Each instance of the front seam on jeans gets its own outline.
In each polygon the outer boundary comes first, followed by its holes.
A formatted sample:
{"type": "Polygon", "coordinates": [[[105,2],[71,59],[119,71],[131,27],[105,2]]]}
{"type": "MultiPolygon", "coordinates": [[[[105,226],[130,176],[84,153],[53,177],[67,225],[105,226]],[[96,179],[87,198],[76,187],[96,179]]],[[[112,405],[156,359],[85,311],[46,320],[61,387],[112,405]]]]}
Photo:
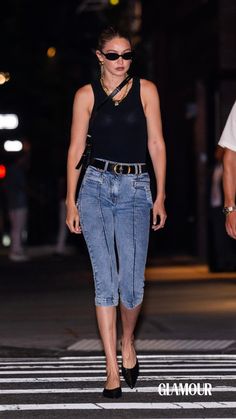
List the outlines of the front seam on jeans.
{"type": "Polygon", "coordinates": [[[112,297],[114,298],[114,283],[113,279],[112,264],[112,258],[111,256],[109,247],[107,239],[106,232],[105,223],[102,210],[101,201],[101,188],[100,186],[99,195],[99,206],[102,222],[103,230],[106,244],[108,253],[109,254],[110,262],[111,281],[112,285],[112,293],[113,293],[112,297]]]}
{"type": "Polygon", "coordinates": [[[99,294],[100,290],[100,285],[98,281],[97,280],[97,268],[92,248],[90,245],[89,235],[87,234],[87,230],[86,230],[83,218],[82,203],[82,189],[81,192],[80,199],[78,199],[78,207],[79,213],[80,223],[84,237],[85,238],[86,236],[86,241],[87,247],[89,251],[90,259],[92,266],[93,270],[93,274],[96,291],[96,294],[99,294]]]}
{"type": "Polygon", "coordinates": [[[135,294],[134,286],[135,278],[135,268],[136,250],[136,246],[135,229],[135,204],[136,192],[136,188],[135,191],[133,202],[133,259],[134,257],[133,264],[133,270],[132,287],[132,300],[133,298],[132,304],[134,304],[135,294]]]}

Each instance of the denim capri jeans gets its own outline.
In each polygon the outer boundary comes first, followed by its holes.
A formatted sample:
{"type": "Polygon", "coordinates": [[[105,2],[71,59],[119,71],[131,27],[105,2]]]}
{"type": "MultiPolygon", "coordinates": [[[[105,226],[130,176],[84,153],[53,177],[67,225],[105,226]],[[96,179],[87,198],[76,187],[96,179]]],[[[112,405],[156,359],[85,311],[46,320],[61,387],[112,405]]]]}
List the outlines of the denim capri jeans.
{"type": "Polygon", "coordinates": [[[133,174],[117,174],[96,168],[90,165],[86,171],[80,189],[77,202],[77,207],[79,212],[81,228],[88,248],[93,270],[95,289],[95,306],[118,306],[119,299],[125,307],[132,309],[141,303],[143,299],[146,262],[150,227],[150,210],[153,204],[150,186],[149,173],[133,174]]]}

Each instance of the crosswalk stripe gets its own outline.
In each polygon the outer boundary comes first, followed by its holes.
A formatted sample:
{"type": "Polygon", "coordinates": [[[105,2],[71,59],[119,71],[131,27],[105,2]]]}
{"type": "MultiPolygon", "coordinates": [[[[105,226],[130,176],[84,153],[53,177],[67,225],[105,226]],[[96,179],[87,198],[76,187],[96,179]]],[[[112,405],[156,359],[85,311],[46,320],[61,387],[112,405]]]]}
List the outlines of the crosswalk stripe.
{"type": "MultiPolygon", "coordinates": [[[[64,417],[67,411],[73,410],[79,412],[92,410],[141,411],[149,410],[165,412],[169,418],[174,416],[167,411],[177,411],[196,417],[193,412],[209,410],[211,416],[215,414],[214,410],[227,409],[229,417],[236,408],[236,365],[236,355],[199,354],[173,355],[144,355],[137,355],[140,362],[140,371],[139,382],[136,388],[132,389],[123,385],[124,380],[121,376],[122,388],[125,397],[119,400],[115,400],[110,403],[101,397],[106,375],[104,355],[51,358],[0,358],[0,418],[1,412],[26,411],[53,411],[55,416],[57,410],[64,417]],[[199,385],[196,393],[184,393],[185,398],[178,398],[184,385],[199,385]],[[212,398],[209,393],[202,398],[206,384],[212,386],[210,390],[213,396],[212,398]],[[168,385],[168,394],[161,392],[160,385],[168,385]]],[[[122,359],[120,355],[118,361],[120,366],[122,359]]],[[[83,416],[82,412],[75,415],[83,416]]]]}
{"type": "MultiPolygon", "coordinates": [[[[206,350],[210,351],[211,349],[216,350],[225,349],[235,343],[235,340],[211,339],[148,339],[136,339],[135,343],[136,345],[136,349],[139,351],[146,350],[144,351],[163,350],[206,350]]],[[[77,341],[70,345],[66,350],[87,351],[95,351],[103,349],[101,340],[97,338],[85,338],[77,341]]]]}
{"type": "MultiPolygon", "coordinates": [[[[60,393],[64,394],[69,393],[98,393],[100,394],[102,390],[100,386],[97,388],[60,388],[38,389],[14,389],[0,390],[0,395],[3,394],[47,394],[56,393],[60,394],[60,393]]],[[[159,388],[155,386],[156,387],[137,387],[133,389],[126,387],[122,388],[122,393],[159,393],[159,388]]],[[[211,392],[236,392],[236,387],[228,386],[217,386],[211,388],[211,392]]],[[[172,387],[170,385],[170,391],[172,391],[172,387]]],[[[201,390],[204,388],[202,387],[199,389],[201,390]]]]}
{"type": "MultiPolygon", "coordinates": [[[[0,375],[16,375],[31,374],[29,375],[38,374],[51,374],[68,373],[72,374],[85,373],[101,373],[105,372],[105,366],[103,369],[99,369],[93,370],[89,369],[63,370],[40,370],[8,371],[0,371],[0,375]]],[[[236,368],[210,368],[212,369],[206,368],[152,368],[154,369],[146,368],[142,368],[141,366],[140,370],[144,373],[145,372],[210,372],[235,372],[236,368]]]]}
{"type": "MultiPolygon", "coordinates": [[[[171,354],[139,354],[138,357],[141,360],[145,361],[154,359],[163,361],[174,360],[189,360],[194,361],[201,360],[199,361],[207,360],[210,362],[214,362],[215,360],[236,361],[236,354],[216,354],[179,354],[175,355],[171,354]]],[[[89,362],[93,363],[95,361],[105,361],[105,355],[87,355],[81,356],[71,356],[59,357],[55,359],[48,358],[44,361],[42,361],[42,358],[31,358],[31,361],[28,361],[28,358],[14,358],[14,360],[7,358],[0,358],[0,364],[14,364],[19,363],[26,364],[42,363],[40,364],[49,363],[54,363],[69,362],[67,363],[78,361],[85,362],[83,363],[89,362]]],[[[116,357],[121,360],[121,354],[116,357]]]]}
{"type": "MultiPolygon", "coordinates": [[[[138,356],[139,359],[145,358],[143,359],[150,359],[157,358],[165,360],[166,359],[216,359],[214,358],[221,359],[236,359],[236,354],[183,354],[176,354],[178,355],[170,354],[165,355],[163,354],[148,354],[144,355],[140,354],[138,356]]],[[[98,356],[86,355],[84,356],[73,356],[61,357],[58,359],[63,360],[70,360],[83,359],[81,360],[88,359],[94,360],[101,359],[105,359],[105,356],[102,355],[98,356]]],[[[121,358],[121,355],[118,355],[118,358],[121,358]]]]}
{"type": "Polygon", "coordinates": [[[195,402],[153,403],[87,403],[83,403],[43,404],[16,404],[0,405],[0,411],[11,411],[42,410],[86,410],[105,409],[114,410],[147,409],[153,409],[157,410],[168,409],[210,409],[229,408],[231,409],[236,408],[236,402],[224,401],[226,402],[195,402]]]}
{"type": "MultiPolygon", "coordinates": [[[[97,376],[91,377],[87,376],[81,377],[76,377],[70,376],[72,377],[48,377],[26,378],[8,378],[0,379],[0,383],[29,383],[50,382],[85,382],[104,381],[105,376],[97,376]]],[[[231,380],[236,380],[236,375],[151,375],[145,376],[139,376],[139,381],[146,381],[169,380],[177,380],[175,381],[184,380],[226,380],[224,379],[231,380]]],[[[122,382],[123,380],[122,376],[121,378],[122,382]]]]}
{"type": "MultiPolygon", "coordinates": [[[[64,365],[59,364],[55,365],[53,362],[49,364],[39,364],[37,363],[29,365],[27,364],[17,364],[7,365],[9,364],[4,365],[3,362],[0,366],[0,370],[26,369],[27,368],[30,372],[30,369],[42,368],[44,369],[48,368],[55,369],[76,368],[80,369],[84,368],[84,364],[92,369],[102,368],[100,367],[106,366],[105,362],[99,362],[96,364],[87,365],[87,363],[82,363],[82,365],[75,364],[69,365],[68,364],[64,365]]],[[[181,366],[188,367],[193,367],[198,368],[207,366],[208,368],[215,367],[227,366],[228,367],[232,366],[232,367],[236,366],[236,363],[225,362],[215,363],[210,363],[206,362],[202,363],[179,363],[175,362],[167,363],[151,361],[146,362],[142,359],[141,364],[143,366],[147,366],[148,368],[161,367],[170,367],[172,366],[177,367],[181,366]]]]}

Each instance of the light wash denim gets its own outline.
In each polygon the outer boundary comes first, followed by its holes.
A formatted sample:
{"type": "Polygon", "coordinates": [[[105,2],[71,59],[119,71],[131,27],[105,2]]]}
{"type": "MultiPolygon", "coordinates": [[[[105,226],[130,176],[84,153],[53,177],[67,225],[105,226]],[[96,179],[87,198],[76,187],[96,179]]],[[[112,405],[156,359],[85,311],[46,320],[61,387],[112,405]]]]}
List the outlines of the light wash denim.
{"type": "Polygon", "coordinates": [[[148,173],[138,174],[116,174],[89,166],[84,176],[79,193],[77,203],[82,231],[88,248],[92,265],[95,285],[95,306],[117,306],[120,298],[123,305],[129,308],[134,308],[142,302],[144,290],[144,276],[149,237],[150,223],[150,210],[153,204],[150,188],[150,179],[148,173]]]}

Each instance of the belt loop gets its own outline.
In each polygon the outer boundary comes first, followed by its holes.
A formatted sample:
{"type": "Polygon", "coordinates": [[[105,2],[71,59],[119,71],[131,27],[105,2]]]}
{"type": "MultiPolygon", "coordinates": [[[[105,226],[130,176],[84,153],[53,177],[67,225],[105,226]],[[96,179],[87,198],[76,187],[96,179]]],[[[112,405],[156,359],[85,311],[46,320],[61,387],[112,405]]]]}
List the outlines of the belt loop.
{"type": "Polygon", "coordinates": [[[139,170],[139,174],[143,173],[142,172],[141,164],[138,165],[139,170]]]}
{"type": "Polygon", "coordinates": [[[109,162],[107,161],[105,162],[104,171],[107,171],[108,166],[109,162]]]}

